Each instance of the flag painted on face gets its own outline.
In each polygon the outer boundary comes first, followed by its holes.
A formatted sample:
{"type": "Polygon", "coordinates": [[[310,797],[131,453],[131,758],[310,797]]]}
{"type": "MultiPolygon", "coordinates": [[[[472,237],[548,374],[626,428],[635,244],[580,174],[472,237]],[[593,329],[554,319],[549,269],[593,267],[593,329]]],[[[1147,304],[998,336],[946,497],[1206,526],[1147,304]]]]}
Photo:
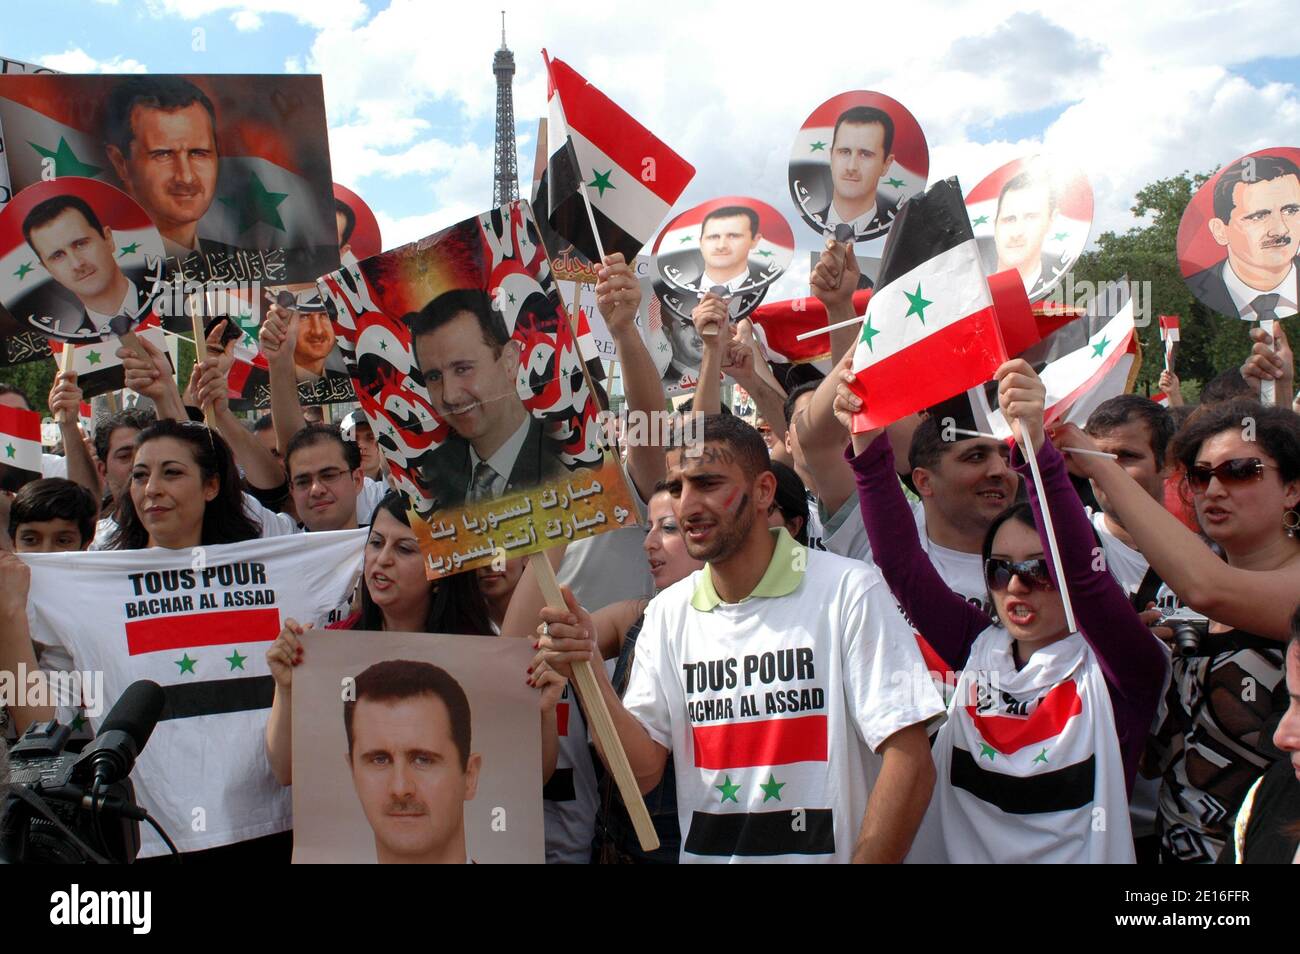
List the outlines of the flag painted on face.
{"type": "Polygon", "coordinates": [[[1080,170],[1052,166],[1036,155],[1009,161],[980,181],[964,199],[987,275],[1014,268],[1021,276],[1030,302],[1038,302],[1052,294],[1082,252],[1090,234],[1094,210],[1093,188],[1080,170]]]}
{"type": "Polygon", "coordinates": [[[586,190],[605,254],[621,253],[630,263],[652,237],[695,173],[691,165],[567,64],[543,53],[548,79],[549,118],[547,127],[548,167],[535,192],[538,216],[546,218],[559,236],[568,241],[591,263],[600,259],[581,191],[586,190]]]}
{"type": "MultiPolygon", "coordinates": [[[[33,638],[70,656],[74,669],[102,672],[105,709],[133,682],[146,678],[160,684],[166,696],[162,715],[133,772],[137,797],[183,851],[203,849],[281,831],[290,825],[289,790],[275,781],[264,755],[265,726],[274,688],[266,651],[288,617],[312,628],[343,618],[361,564],[365,530],[292,535],[180,550],[105,551],[23,555],[31,570],[29,613],[33,638]],[[205,826],[194,826],[194,806],[204,807],[205,826]],[[76,600],[66,598],[69,575],[77,579],[76,600]]],[[[142,831],[142,857],[166,853],[160,838],[142,831]]],[[[98,730],[101,716],[91,713],[92,726],[98,730]]]]}
{"type": "Polygon", "coordinates": [[[0,489],[12,493],[27,483],[40,478],[42,473],[41,416],[38,412],[0,405],[0,466],[0,489]]]}
{"type": "Polygon", "coordinates": [[[1006,356],[992,296],[982,268],[956,178],[949,178],[902,204],[883,253],[879,282],[869,303],[851,366],[865,407],[854,418],[855,433],[879,428],[991,378],[1006,356]]]}

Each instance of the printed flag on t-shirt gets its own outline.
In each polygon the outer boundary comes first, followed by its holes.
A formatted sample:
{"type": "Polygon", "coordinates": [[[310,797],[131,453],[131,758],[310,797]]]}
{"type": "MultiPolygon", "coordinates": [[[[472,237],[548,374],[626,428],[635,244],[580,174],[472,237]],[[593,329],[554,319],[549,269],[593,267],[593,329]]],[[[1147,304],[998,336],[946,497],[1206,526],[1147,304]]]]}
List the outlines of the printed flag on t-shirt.
{"type": "Polygon", "coordinates": [[[0,405],[0,484],[0,489],[9,492],[14,492],[27,483],[40,478],[42,472],[41,416],[38,412],[0,405]]]}
{"type": "Polygon", "coordinates": [[[621,252],[630,263],[652,237],[694,175],[694,168],[563,61],[549,58],[543,50],[548,72],[548,168],[535,194],[538,218],[545,217],[560,236],[569,241],[590,261],[597,261],[599,256],[580,189],[586,189],[606,255],[621,252]]]}
{"type": "Polygon", "coordinates": [[[854,417],[855,432],[882,427],[989,379],[1007,358],[992,299],[956,178],[948,178],[902,204],[884,248],[878,285],[869,303],[852,364],[864,409],[854,417]]]}
{"type": "MultiPolygon", "coordinates": [[[[183,851],[213,847],[281,831],[290,825],[289,791],[275,780],[266,761],[264,734],[275,687],[265,653],[288,617],[308,626],[322,626],[343,616],[361,565],[364,530],[301,534],[179,550],[154,549],[23,555],[32,570],[28,612],[33,639],[69,658],[75,670],[102,673],[104,711],[137,679],[151,679],[162,687],[166,698],[161,717],[132,773],[137,798],[183,851]],[[76,579],[76,600],[68,599],[68,579],[76,579]],[[202,807],[203,826],[195,825],[197,807],[202,807]]],[[[142,832],[142,857],[166,852],[161,840],[151,830],[142,832]]],[[[94,729],[102,716],[90,712],[94,729]]]]}

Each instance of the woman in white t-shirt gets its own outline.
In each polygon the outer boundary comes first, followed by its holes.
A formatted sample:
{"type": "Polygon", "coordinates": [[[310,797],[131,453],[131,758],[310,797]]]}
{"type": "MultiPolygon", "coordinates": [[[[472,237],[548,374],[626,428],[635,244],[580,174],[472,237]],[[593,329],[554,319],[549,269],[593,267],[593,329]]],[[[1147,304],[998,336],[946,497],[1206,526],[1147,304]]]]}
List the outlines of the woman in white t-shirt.
{"type": "MultiPolygon", "coordinates": [[[[1021,449],[1032,440],[1045,498],[1028,478],[1030,502],[1013,505],[993,520],[983,544],[984,567],[994,618],[949,589],[921,548],[910,511],[883,500],[880,463],[889,444],[882,432],[854,435],[852,464],[874,556],[896,599],[959,681],[934,745],[937,779],[933,801],[910,857],[915,860],[996,863],[1033,862],[1133,862],[1133,849],[1128,822],[1128,795],[1162,687],[1167,660],[1163,649],[1144,627],[1119,584],[1094,560],[1095,537],[1059,453],[1045,437],[1043,426],[1045,387],[1026,361],[1005,363],[997,375],[1002,413],[1012,423],[1021,449]],[[1062,565],[1053,567],[1043,518],[1045,507],[1053,519],[1062,565]],[[1068,586],[1079,629],[1071,631],[1059,589],[1063,576],[1068,586]]],[[[852,415],[863,407],[850,372],[845,373],[835,401],[835,413],[851,432],[852,415]]],[[[1023,457],[1014,466],[1027,479],[1030,469],[1023,457]]]]}

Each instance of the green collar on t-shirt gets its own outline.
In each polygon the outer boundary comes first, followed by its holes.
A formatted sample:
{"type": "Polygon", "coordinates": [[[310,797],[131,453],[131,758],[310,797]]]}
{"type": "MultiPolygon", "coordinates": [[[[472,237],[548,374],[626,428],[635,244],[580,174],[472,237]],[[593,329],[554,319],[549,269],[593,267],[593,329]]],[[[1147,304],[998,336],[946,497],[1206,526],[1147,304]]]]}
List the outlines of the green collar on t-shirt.
{"type": "MultiPolygon", "coordinates": [[[[781,527],[770,530],[777,539],[771,560],[764,574],[746,599],[757,597],[781,597],[793,593],[802,581],[807,563],[806,548],[796,542],[785,528],[781,527]],[[801,555],[796,559],[797,551],[801,555]]],[[[692,596],[691,607],[702,612],[710,612],[723,602],[712,583],[710,566],[706,564],[692,596]]]]}

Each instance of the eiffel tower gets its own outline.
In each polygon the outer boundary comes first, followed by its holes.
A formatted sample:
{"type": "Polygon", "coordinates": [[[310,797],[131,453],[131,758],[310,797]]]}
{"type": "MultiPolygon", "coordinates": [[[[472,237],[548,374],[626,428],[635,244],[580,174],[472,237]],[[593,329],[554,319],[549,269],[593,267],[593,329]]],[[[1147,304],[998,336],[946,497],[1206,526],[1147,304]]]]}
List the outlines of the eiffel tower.
{"type": "Polygon", "coordinates": [[[494,208],[519,198],[516,140],[512,95],[512,78],[515,72],[515,64],[513,54],[506,45],[505,32],[505,12],[502,10],[502,46],[494,53],[493,68],[497,86],[493,196],[492,204],[494,208]]]}

